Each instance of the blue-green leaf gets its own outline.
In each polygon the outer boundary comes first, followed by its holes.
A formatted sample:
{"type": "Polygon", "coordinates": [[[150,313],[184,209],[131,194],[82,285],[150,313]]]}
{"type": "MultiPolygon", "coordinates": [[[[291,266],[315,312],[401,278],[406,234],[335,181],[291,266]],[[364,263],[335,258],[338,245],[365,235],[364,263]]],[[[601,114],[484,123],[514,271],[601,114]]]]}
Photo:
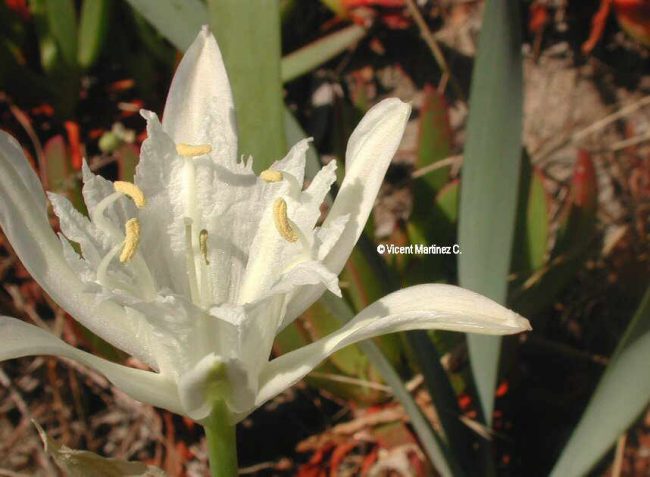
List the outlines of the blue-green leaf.
{"type": "Polygon", "coordinates": [[[647,367],[650,362],[650,288],[648,288],[636,313],[626,331],[602,377],[581,419],[564,449],[551,474],[552,477],[576,477],[585,475],[611,447],[619,436],[637,419],[650,401],[650,374],[647,367]]]}
{"type": "MultiPolygon", "coordinates": [[[[514,231],[521,149],[522,115],[522,69],[519,3],[506,0],[488,0],[486,7],[472,83],[469,109],[468,140],[465,147],[460,206],[459,239],[462,253],[459,257],[459,276],[461,285],[485,295],[500,303],[505,303],[514,231]]],[[[486,422],[491,421],[501,342],[499,338],[472,335],[468,337],[472,367],[486,422]]]]}
{"type": "Polygon", "coordinates": [[[208,23],[208,12],[206,6],[199,0],[126,0],[135,9],[180,51],[185,51],[196,37],[202,25],[208,23]]]}
{"type": "Polygon", "coordinates": [[[238,131],[238,146],[239,154],[252,155],[254,159],[253,166],[257,172],[264,170],[286,153],[286,140],[284,128],[285,116],[280,68],[281,52],[279,5],[277,0],[259,0],[255,2],[243,2],[239,0],[209,0],[209,10],[210,26],[217,39],[223,56],[233,93],[238,131]]]}

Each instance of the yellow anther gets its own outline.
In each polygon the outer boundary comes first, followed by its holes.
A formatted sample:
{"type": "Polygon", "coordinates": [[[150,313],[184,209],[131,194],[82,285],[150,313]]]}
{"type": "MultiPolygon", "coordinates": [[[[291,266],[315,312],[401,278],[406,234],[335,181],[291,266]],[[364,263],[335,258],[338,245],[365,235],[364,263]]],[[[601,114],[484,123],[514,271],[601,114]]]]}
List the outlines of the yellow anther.
{"type": "Polygon", "coordinates": [[[145,197],[141,189],[134,184],[129,182],[123,181],[115,181],[113,184],[115,191],[120,192],[130,197],[138,208],[143,208],[146,202],[145,197]]]}
{"type": "Polygon", "coordinates": [[[299,239],[298,235],[289,222],[287,214],[287,205],[285,200],[279,197],[274,203],[273,210],[275,226],[281,236],[289,242],[295,242],[299,239]]]}
{"type": "Polygon", "coordinates": [[[205,261],[205,264],[208,265],[210,264],[208,257],[208,246],[207,242],[208,238],[208,231],[204,229],[202,229],[199,234],[199,244],[201,253],[205,261]]]}
{"type": "Polygon", "coordinates": [[[135,254],[140,240],[140,226],[138,221],[135,217],[126,222],[125,227],[125,238],[122,250],[119,259],[122,264],[131,260],[135,254]]]}
{"type": "Polygon", "coordinates": [[[185,157],[192,157],[201,156],[210,153],[212,150],[212,146],[208,144],[198,145],[180,144],[176,144],[176,150],[179,155],[185,157]]]}
{"type": "Polygon", "coordinates": [[[282,172],[268,169],[263,171],[260,174],[260,178],[266,182],[270,182],[271,183],[275,182],[279,182],[283,180],[283,176],[282,172]]]}

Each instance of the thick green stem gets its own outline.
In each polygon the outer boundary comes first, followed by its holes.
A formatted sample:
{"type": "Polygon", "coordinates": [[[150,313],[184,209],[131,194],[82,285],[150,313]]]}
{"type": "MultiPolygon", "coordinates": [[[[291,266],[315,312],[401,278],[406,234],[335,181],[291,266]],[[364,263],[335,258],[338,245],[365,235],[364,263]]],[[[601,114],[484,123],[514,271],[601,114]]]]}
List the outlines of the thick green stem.
{"type": "Polygon", "coordinates": [[[216,402],[211,414],[203,423],[206,435],[207,441],[210,469],[212,477],[234,477],[238,475],[237,453],[236,442],[236,432],[235,425],[231,424],[229,420],[230,417],[229,412],[224,402],[220,400],[216,402]]]}

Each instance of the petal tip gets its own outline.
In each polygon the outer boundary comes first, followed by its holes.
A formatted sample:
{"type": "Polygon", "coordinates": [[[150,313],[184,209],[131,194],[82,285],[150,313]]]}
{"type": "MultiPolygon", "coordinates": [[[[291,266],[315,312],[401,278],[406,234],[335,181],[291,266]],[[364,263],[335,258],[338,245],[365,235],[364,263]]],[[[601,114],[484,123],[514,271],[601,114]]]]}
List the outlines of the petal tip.
{"type": "Polygon", "coordinates": [[[513,327],[516,329],[515,333],[522,333],[525,331],[532,331],[533,328],[528,320],[522,316],[514,312],[512,312],[513,323],[513,327]]]}
{"type": "Polygon", "coordinates": [[[525,318],[517,314],[515,314],[515,325],[519,330],[521,332],[528,331],[532,331],[532,327],[529,321],[525,318]]]}

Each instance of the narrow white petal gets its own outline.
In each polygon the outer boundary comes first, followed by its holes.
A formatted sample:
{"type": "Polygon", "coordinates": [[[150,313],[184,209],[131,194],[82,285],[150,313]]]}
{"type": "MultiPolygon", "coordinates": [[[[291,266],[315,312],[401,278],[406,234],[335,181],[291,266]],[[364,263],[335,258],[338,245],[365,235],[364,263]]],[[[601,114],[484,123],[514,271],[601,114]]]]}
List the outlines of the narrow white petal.
{"type": "Polygon", "coordinates": [[[84,292],[85,287],[73,269],[71,269],[63,255],[61,243],[51,228],[46,212],[43,189],[37,186],[38,180],[21,151],[7,134],[0,130],[0,225],[22,263],[41,286],[54,300],[81,323],[92,331],[119,348],[150,364],[154,364],[153,357],[143,355],[140,342],[131,323],[124,314],[122,308],[110,302],[97,304],[92,296],[84,292]]]}
{"type": "Polygon", "coordinates": [[[46,212],[46,200],[43,188],[38,178],[25,157],[22,149],[18,142],[10,135],[5,132],[0,130],[0,161],[2,161],[1,171],[10,168],[15,173],[20,183],[15,185],[26,191],[26,195],[30,197],[32,205],[40,212],[46,212]]]}
{"type": "Polygon", "coordinates": [[[346,153],[346,168],[344,180],[330,212],[323,225],[325,225],[341,216],[350,214],[350,218],[340,240],[327,257],[325,263],[335,273],[341,272],[366,223],[389,165],[399,145],[412,108],[395,97],[381,102],[369,110],[350,137],[346,153]]]}
{"type": "Polygon", "coordinates": [[[53,207],[54,212],[59,219],[60,228],[66,238],[77,243],[81,246],[82,255],[87,261],[97,267],[104,255],[106,255],[113,245],[90,221],[87,217],[78,212],[66,197],[50,192],[48,196],[53,207]]]}
{"type": "Polygon", "coordinates": [[[116,386],[137,400],[163,408],[175,413],[183,413],[175,382],[160,374],[127,367],[111,362],[75,348],[62,341],[46,331],[17,319],[0,316],[0,335],[2,339],[0,346],[0,361],[34,355],[52,355],[65,357],[79,362],[94,369],[102,374],[116,386]]]}
{"type": "Polygon", "coordinates": [[[324,202],[326,196],[329,192],[332,185],[336,180],[337,161],[333,160],[320,169],[309,185],[305,192],[305,198],[302,200],[307,200],[319,206],[324,202]]]}
{"type": "Polygon", "coordinates": [[[284,158],[274,163],[271,167],[271,169],[285,172],[291,174],[296,180],[299,186],[302,188],[305,172],[306,154],[309,148],[311,141],[311,137],[300,141],[294,145],[284,158]]]}
{"type": "MultiPolygon", "coordinates": [[[[92,172],[84,159],[82,166],[83,187],[82,190],[84,201],[90,216],[97,205],[106,197],[112,194],[115,190],[112,182],[92,172]]],[[[112,223],[122,225],[135,214],[135,207],[131,200],[118,200],[111,204],[104,212],[104,213],[112,223]]]]}
{"type": "Polygon", "coordinates": [[[338,277],[330,271],[319,262],[314,260],[307,260],[296,265],[278,279],[277,283],[271,287],[269,294],[279,294],[288,293],[299,288],[301,285],[322,284],[335,295],[341,296],[341,292],[338,282],[338,277]]]}
{"type": "MultiPolygon", "coordinates": [[[[336,275],[342,270],[368,219],[387,169],[399,145],[411,111],[410,106],[394,97],[381,102],[369,110],[350,137],[346,153],[346,168],[344,180],[333,205],[322,227],[327,227],[347,215],[349,219],[340,237],[325,258],[323,263],[336,275]]],[[[312,304],[324,291],[323,286],[311,286],[294,295],[287,307],[286,323],[290,322],[312,304]]]]}
{"type": "Polygon", "coordinates": [[[165,107],[163,118],[163,128],[176,143],[199,144],[210,144],[217,157],[224,157],[233,161],[237,158],[237,141],[234,114],[234,105],[228,79],[219,48],[215,39],[205,26],[185,54],[177,69],[172,82],[165,107]]]}
{"type": "Polygon", "coordinates": [[[413,286],[393,293],[370,305],[344,326],[332,334],[299,349],[281,356],[271,361],[263,372],[260,381],[260,389],[256,403],[257,407],[298,381],[318,365],[321,361],[340,349],[353,343],[387,333],[419,329],[438,329],[496,335],[512,334],[531,329],[527,320],[487,298],[467,290],[449,285],[435,284],[413,286]]]}

